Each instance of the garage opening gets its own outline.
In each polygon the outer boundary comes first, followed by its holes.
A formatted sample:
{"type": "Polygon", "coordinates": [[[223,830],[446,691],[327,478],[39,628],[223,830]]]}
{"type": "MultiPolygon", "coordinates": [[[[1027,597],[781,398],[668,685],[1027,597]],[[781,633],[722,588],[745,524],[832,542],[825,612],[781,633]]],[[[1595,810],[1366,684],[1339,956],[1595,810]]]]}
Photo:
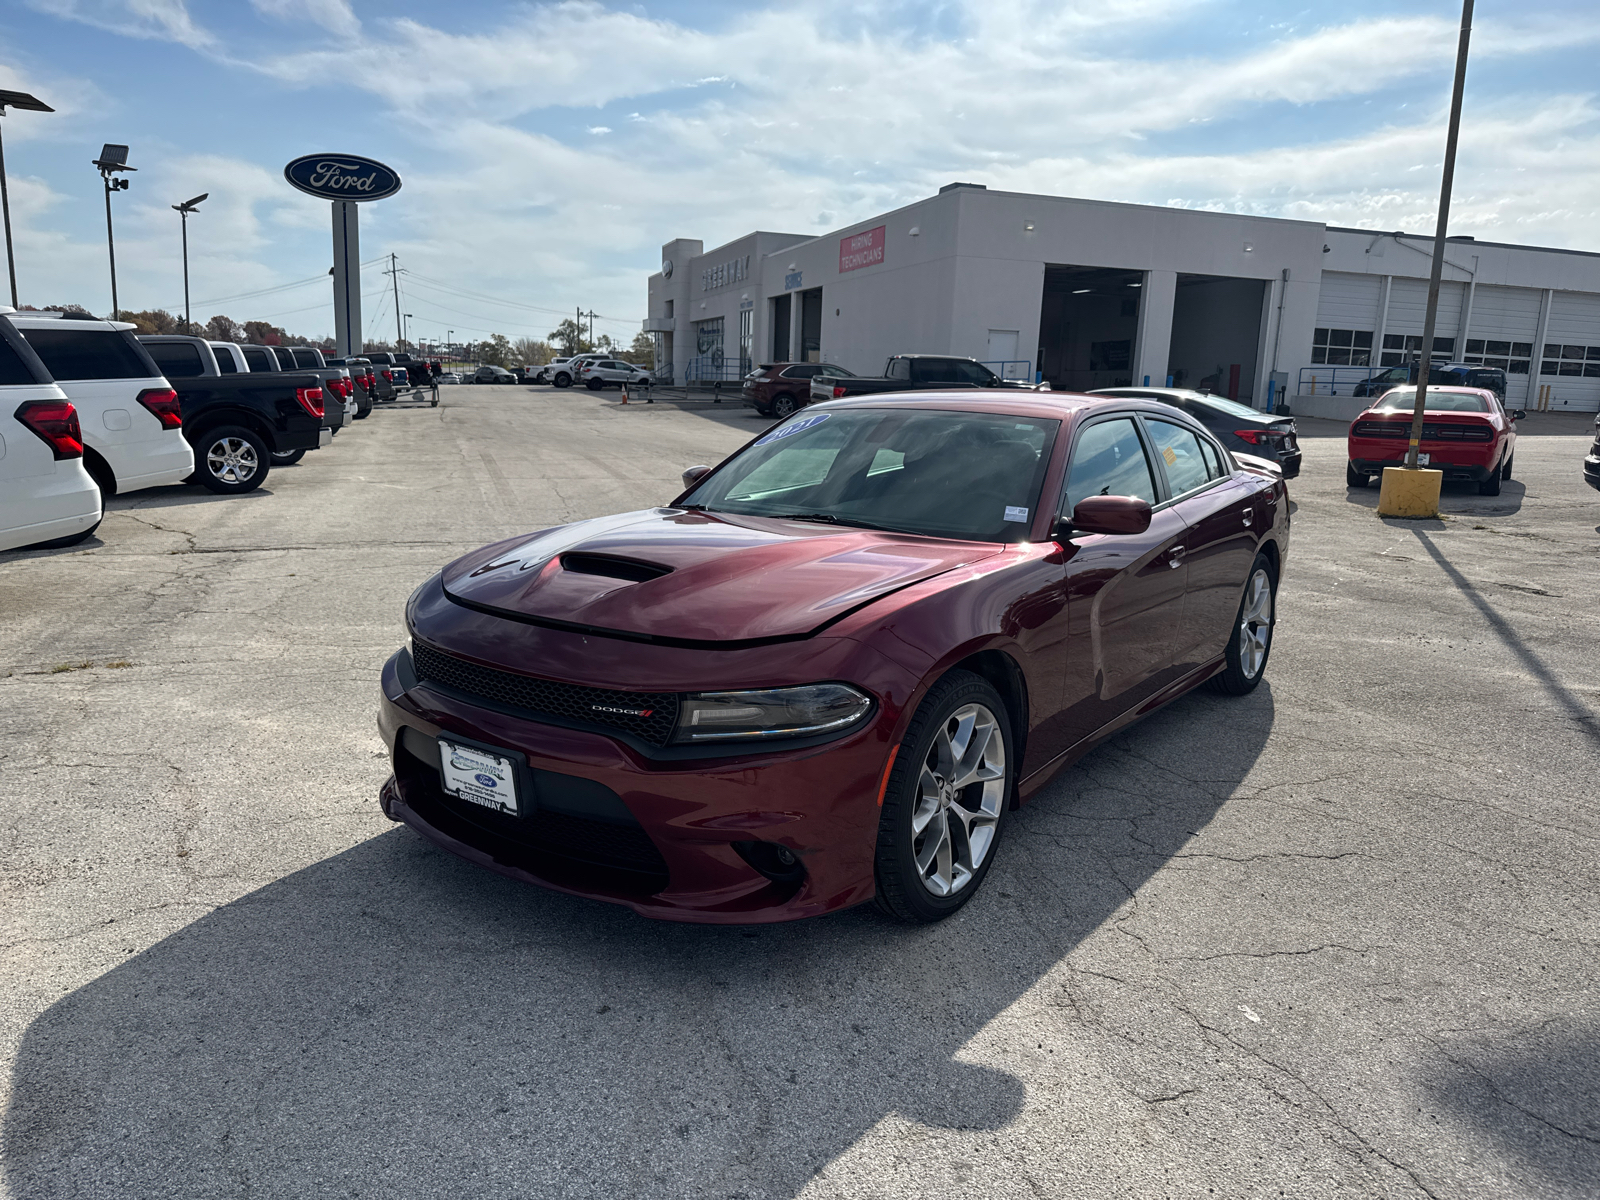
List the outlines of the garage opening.
{"type": "Polygon", "coordinates": [[[1265,281],[1181,273],[1177,276],[1168,367],[1171,386],[1202,390],[1247,403],[1256,404],[1256,368],[1266,295],[1265,281]]]}
{"type": "Polygon", "coordinates": [[[771,317],[772,343],[771,362],[785,362],[794,361],[790,358],[791,318],[792,299],[790,294],[786,293],[771,299],[771,317]]]}
{"type": "Polygon", "coordinates": [[[800,293],[801,310],[800,315],[800,362],[821,362],[822,288],[815,288],[800,293]]]}
{"type": "Polygon", "coordinates": [[[1041,312],[1037,363],[1045,379],[1056,389],[1078,391],[1130,384],[1143,274],[1139,271],[1046,263],[1041,312]]]}

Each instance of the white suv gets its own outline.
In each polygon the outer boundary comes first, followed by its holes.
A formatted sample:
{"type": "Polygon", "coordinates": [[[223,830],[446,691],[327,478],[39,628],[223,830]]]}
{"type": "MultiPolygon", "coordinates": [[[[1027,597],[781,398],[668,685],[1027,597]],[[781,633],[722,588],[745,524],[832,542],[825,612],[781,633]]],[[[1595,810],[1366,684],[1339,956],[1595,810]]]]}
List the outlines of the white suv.
{"type": "Polygon", "coordinates": [[[642,384],[647,385],[651,383],[651,372],[637,365],[614,359],[602,359],[583,364],[579,370],[579,377],[590,390],[598,390],[610,386],[621,387],[625,384],[642,384]]]}
{"type": "MultiPolygon", "coordinates": [[[[104,509],[98,489],[84,468],[81,435],[76,412],[64,393],[51,381],[43,364],[11,326],[7,317],[0,315],[0,551],[24,547],[50,548],[75,544],[87,538],[100,523],[104,509]]],[[[0,314],[11,313],[9,307],[0,307],[0,314]]]]}
{"type": "Polygon", "coordinates": [[[10,319],[78,411],[84,442],[84,465],[105,496],[183,482],[194,470],[194,452],[183,436],[180,407],[176,393],[132,333],[132,324],[94,319],[73,319],[51,314],[19,313],[10,319]]]}

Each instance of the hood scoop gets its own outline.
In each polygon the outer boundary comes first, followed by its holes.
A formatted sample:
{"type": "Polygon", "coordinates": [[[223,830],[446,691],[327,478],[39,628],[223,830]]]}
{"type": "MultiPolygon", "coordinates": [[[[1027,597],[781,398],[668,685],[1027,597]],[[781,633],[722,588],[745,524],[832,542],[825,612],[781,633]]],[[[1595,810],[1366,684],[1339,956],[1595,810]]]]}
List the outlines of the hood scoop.
{"type": "Polygon", "coordinates": [[[673,568],[639,560],[586,552],[574,551],[560,555],[560,563],[564,571],[635,583],[644,582],[670,574],[673,568]]]}

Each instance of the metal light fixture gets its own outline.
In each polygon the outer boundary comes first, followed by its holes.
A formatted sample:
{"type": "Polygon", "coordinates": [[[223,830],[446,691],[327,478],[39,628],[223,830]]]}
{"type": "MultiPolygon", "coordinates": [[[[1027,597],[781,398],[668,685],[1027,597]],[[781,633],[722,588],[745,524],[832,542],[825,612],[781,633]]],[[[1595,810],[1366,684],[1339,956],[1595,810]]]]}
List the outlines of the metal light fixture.
{"type": "Polygon", "coordinates": [[[180,213],[182,224],[183,270],[185,305],[185,333],[191,332],[192,322],[190,312],[190,292],[187,259],[187,244],[186,221],[189,214],[197,210],[198,204],[208,198],[209,193],[205,193],[171,207],[180,213]]]}
{"type": "MultiPolygon", "coordinates": [[[[0,139],[0,212],[3,216],[12,307],[19,307],[18,292],[15,273],[13,243],[9,210],[9,199],[4,160],[3,139],[0,139]]],[[[52,112],[56,111],[28,93],[0,89],[0,117],[4,116],[7,107],[28,111],[52,112]]]]}
{"type": "Polygon", "coordinates": [[[104,144],[101,154],[93,163],[101,173],[104,183],[112,298],[113,302],[112,319],[116,320],[120,312],[117,295],[111,203],[112,191],[127,190],[130,180],[114,178],[115,173],[137,170],[127,165],[129,146],[116,144],[104,144]]]}

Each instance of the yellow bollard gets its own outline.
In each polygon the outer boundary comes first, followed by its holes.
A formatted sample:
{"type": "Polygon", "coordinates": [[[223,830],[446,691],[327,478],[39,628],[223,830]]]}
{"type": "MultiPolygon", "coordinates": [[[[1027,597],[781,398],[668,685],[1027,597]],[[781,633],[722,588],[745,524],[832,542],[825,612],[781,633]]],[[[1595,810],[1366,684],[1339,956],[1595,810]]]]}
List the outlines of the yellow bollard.
{"type": "Polygon", "coordinates": [[[1438,518],[1443,471],[1424,468],[1385,467],[1382,474],[1377,514],[1386,517],[1415,518],[1438,518]]]}

